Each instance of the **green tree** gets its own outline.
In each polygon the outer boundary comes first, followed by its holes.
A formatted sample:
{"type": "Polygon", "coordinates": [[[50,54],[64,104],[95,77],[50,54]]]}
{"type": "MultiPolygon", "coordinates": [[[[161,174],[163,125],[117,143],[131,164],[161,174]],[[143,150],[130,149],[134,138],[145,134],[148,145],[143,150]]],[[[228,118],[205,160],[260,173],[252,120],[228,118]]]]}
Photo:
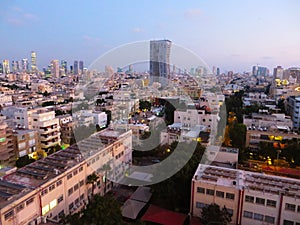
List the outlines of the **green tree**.
{"type": "Polygon", "coordinates": [[[140,101],[139,104],[139,109],[141,110],[148,109],[146,110],[151,110],[151,103],[148,101],[140,101]]]}
{"type": "Polygon", "coordinates": [[[213,224],[217,225],[221,224],[225,225],[231,222],[231,218],[232,216],[228,211],[224,205],[223,209],[221,209],[219,205],[215,204],[211,204],[207,206],[203,208],[202,207],[202,211],[201,218],[205,224],[213,225],[213,224]]]}
{"type": "Polygon", "coordinates": [[[98,180],[100,178],[95,174],[97,173],[92,173],[92,174],[87,176],[87,182],[88,184],[92,184],[92,196],[94,196],[95,184],[98,180]]]}
{"type": "Polygon", "coordinates": [[[35,160],[31,158],[27,155],[26,155],[24,156],[23,156],[19,158],[18,159],[16,162],[16,166],[19,168],[23,167],[33,162],[35,162],[35,160]]]}
{"type": "Polygon", "coordinates": [[[86,207],[79,212],[72,215],[64,216],[61,220],[61,224],[80,225],[124,225],[128,223],[122,222],[122,216],[120,208],[120,204],[111,196],[107,195],[105,196],[95,195],[89,202],[86,207]]]}

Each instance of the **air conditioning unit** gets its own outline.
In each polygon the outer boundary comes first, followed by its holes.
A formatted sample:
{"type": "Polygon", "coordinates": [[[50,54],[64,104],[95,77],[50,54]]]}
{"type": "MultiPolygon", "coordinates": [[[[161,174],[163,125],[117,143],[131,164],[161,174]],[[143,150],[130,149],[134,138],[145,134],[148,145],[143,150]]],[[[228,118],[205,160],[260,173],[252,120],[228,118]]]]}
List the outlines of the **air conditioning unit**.
{"type": "Polygon", "coordinates": [[[38,217],[36,220],[36,224],[41,224],[42,220],[42,217],[38,217]]]}

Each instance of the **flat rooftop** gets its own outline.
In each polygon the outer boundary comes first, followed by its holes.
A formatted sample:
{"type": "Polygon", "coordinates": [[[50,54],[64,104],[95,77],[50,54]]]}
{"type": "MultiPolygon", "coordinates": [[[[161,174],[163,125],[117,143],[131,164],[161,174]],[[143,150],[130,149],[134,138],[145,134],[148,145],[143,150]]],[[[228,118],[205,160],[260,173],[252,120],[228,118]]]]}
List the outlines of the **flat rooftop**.
{"type": "Polygon", "coordinates": [[[226,168],[218,167],[209,165],[199,164],[196,172],[194,175],[193,180],[196,182],[203,182],[221,186],[234,187],[237,189],[242,189],[244,188],[248,190],[270,193],[278,195],[284,191],[285,195],[297,198],[300,198],[300,180],[284,177],[275,176],[262,173],[257,173],[248,171],[226,168]]]}
{"type": "Polygon", "coordinates": [[[102,151],[106,147],[112,144],[114,142],[104,142],[102,137],[109,138],[113,138],[113,140],[117,140],[119,136],[125,132],[119,130],[117,131],[107,129],[96,133],[72,146],[69,147],[64,150],[61,150],[43,159],[37,160],[37,161],[17,170],[18,171],[3,176],[0,182],[0,208],[1,208],[19,198],[29,192],[34,190],[68,170],[78,165],[94,155],[102,151]]]}

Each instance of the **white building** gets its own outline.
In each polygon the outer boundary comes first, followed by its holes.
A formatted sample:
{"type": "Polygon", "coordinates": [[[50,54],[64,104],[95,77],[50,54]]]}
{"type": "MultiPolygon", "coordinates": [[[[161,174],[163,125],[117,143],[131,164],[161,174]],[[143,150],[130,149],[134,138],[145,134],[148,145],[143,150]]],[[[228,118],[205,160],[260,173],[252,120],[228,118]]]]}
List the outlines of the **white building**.
{"type": "Polygon", "coordinates": [[[300,224],[300,181],[296,179],[274,176],[246,171],[219,167],[200,164],[192,180],[191,208],[190,211],[193,216],[200,217],[202,208],[210,204],[215,203],[221,207],[226,206],[227,210],[232,214],[232,219],[231,224],[254,225],[278,224],[283,225],[296,225],[300,224]]]}
{"type": "Polygon", "coordinates": [[[300,109],[299,111],[300,105],[300,97],[290,96],[287,100],[287,110],[288,114],[292,117],[292,120],[294,128],[298,129],[300,126],[300,109]]]}

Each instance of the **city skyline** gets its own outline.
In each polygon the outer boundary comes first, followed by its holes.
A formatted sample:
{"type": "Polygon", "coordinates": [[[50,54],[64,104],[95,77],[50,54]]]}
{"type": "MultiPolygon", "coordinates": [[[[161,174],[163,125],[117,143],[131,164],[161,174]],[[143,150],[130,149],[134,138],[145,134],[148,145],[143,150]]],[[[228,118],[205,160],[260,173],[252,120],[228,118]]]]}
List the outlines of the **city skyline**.
{"type": "Polygon", "coordinates": [[[0,29],[6,32],[0,38],[2,45],[1,58],[11,60],[30,58],[30,51],[37,51],[37,64],[40,68],[48,65],[51,60],[55,58],[72,62],[77,58],[83,59],[87,66],[95,59],[109,50],[120,45],[141,40],[168,39],[175,43],[190,49],[202,58],[211,68],[216,65],[224,71],[232,70],[241,72],[246,71],[251,71],[251,66],[258,64],[267,67],[271,70],[279,64],[285,68],[296,66],[299,61],[299,43],[300,33],[296,22],[300,19],[297,10],[300,2],[294,1],[263,1],[239,2],[227,1],[226,5],[213,1],[205,1],[201,2],[193,1],[183,3],[178,1],[170,3],[166,2],[159,2],[159,6],[153,2],[140,2],[133,1],[130,5],[126,2],[104,2],[90,1],[88,5],[81,1],[70,2],[70,1],[59,2],[59,8],[56,3],[50,5],[44,2],[37,3],[32,0],[24,2],[17,0],[15,1],[4,1],[0,2],[1,10],[0,29]]]}

